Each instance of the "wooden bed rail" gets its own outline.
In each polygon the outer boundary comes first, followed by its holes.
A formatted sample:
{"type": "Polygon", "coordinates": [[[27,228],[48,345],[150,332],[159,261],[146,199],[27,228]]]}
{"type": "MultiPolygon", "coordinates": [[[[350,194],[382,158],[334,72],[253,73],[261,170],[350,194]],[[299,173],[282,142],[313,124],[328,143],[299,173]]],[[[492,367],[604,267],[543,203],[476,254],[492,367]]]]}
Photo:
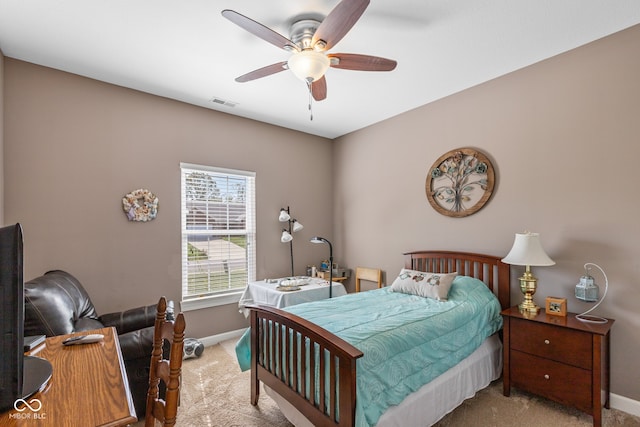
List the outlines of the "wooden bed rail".
{"type": "Polygon", "coordinates": [[[257,406],[259,395],[260,381],[278,393],[297,408],[315,426],[353,426],[355,422],[356,378],[356,360],[363,356],[362,352],[350,344],[320,327],[298,316],[272,307],[253,305],[248,307],[251,311],[251,403],[257,406]]]}

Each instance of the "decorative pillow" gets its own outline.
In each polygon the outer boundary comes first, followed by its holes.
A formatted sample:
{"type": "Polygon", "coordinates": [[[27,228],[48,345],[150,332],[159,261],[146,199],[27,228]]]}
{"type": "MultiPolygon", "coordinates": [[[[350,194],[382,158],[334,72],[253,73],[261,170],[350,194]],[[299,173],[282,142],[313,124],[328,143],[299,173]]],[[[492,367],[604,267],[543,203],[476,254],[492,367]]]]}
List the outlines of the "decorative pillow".
{"type": "Polygon", "coordinates": [[[415,271],[416,270],[402,269],[400,273],[391,286],[391,291],[416,295],[442,301],[446,301],[450,289],[453,281],[457,275],[457,272],[449,273],[445,274],[415,271]]]}

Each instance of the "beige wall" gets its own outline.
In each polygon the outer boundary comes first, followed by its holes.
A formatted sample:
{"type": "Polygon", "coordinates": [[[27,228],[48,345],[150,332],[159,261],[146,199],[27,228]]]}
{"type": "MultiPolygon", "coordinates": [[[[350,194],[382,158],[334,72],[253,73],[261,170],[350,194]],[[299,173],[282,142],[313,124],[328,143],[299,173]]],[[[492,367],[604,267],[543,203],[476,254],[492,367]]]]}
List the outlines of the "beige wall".
{"type": "MultiPolygon", "coordinates": [[[[589,306],[573,298],[574,286],[583,272],[584,262],[593,262],[606,269],[612,287],[597,313],[617,319],[612,332],[612,392],[640,401],[640,273],[639,180],[640,137],[640,25],[623,32],[359,131],[336,140],[334,151],[336,249],[349,265],[379,266],[386,271],[387,283],[391,282],[401,266],[403,251],[436,248],[506,255],[513,243],[514,233],[526,230],[540,232],[543,246],[557,265],[532,269],[541,281],[535,299],[542,306],[546,296],[567,297],[570,311],[586,310],[589,306]],[[497,184],[489,204],[468,218],[454,219],[439,215],[427,202],[424,185],[428,170],[438,157],[453,148],[472,146],[489,155],[497,171],[497,184]]],[[[516,279],[524,270],[516,266],[512,275],[513,303],[521,301],[516,279]]]]}
{"type": "MultiPolygon", "coordinates": [[[[50,268],[66,268],[78,275],[92,294],[100,312],[149,302],[161,293],[179,300],[179,203],[178,162],[183,161],[254,170],[258,172],[258,276],[282,274],[288,270],[288,251],[278,242],[280,229],[275,217],[280,206],[290,204],[305,227],[302,238],[296,240],[296,263],[299,269],[326,256],[325,249],[301,243],[315,233],[332,237],[338,263],[383,267],[390,282],[401,266],[403,251],[436,248],[507,254],[515,233],[527,229],[541,233],[544,246],[557,265],[533,269],[541,284],[536,299],[540,304],[548,294],[568,298],[570,311],[586,309],[571,296],[586,261],[598,263],[608,272],[612,289],[598,313],[616,318],[612,338],[612,392],[640,401],[640,338],[639,233],[636,220],[639,203],[635,191],[640,128],[640,26],[621,33],[338,139],[333,145],[329,141],[174,102],[5,58],[5,222],[24,222],[28,278],[50,268]],[[428,168],[442,153],[466,145],[488,153],[498,171],[494,196],[485,208],[467,219],[450,219],[437,214],[426,201],[424,185],[428,168]],[[119,205],[122,195],[138,187],[147,187],[161,197],[159,218],[148,224],[128,223],[119,205]],[[293,163],[287,176],[279,171],[287,158],[311,160],[320,165],[307,177],[306,162],[293,163]],[[331,180],[332,162],[335,195],[332,201],[323,184],[331,180]]],[[[191,336],[205,336],[245,326],[233,305],[187,314],[191,336]]],[[[513,275],[514,303],[519,301],[516,279],[523,269],[515,267],[513,275]]]]}
{"type": "MultiPolygon", "coordinates": [[[[294,245],[297,274],[302,274],[306,265],[326,256],[326,249],[308,242],[314,234],[331,236],[331,141],[146,94],[7,58],[5,62],[5,222],[22,222],[25,242],[25,277],[29,279],[55,268],[65,269],[78,277],[86,287],[100,313],[155,303],[161,294],[180,301],[180,161],[255,171],[257,195],[257,273],[260,278],[290,275],[289,246],[279,242],[282,226],[277,220],[280,208],[288,205],[306,228],[295,235],[294,245]],[[129,223],[120,203],[123,195],[138,188],[148,188],[160,198],[158,218],[150,223],[129,223]],[[309,160],[314,163],[314,174],[309,173],[309,160]]],[[[189,336],[201,337],[246,327],[246,321],[238,312],[236,304],[216,308],[186,313],[189,336]]]]}

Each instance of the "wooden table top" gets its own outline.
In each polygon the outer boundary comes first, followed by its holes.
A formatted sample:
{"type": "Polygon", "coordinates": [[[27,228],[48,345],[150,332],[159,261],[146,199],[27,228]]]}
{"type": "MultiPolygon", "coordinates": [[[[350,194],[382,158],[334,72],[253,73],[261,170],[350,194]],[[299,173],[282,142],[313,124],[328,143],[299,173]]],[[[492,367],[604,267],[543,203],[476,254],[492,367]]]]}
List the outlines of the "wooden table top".
{"type": "Polygon", "coordinates": [[[31,408],[18,406],[21,411],[13,409],[0,415],[0,426],[54,426],[58,427],[89,426],[124,426],[137,421],[118,339],[114,327],[47,338],[43,344],[27,354],[48,360],[52,365],[53,371],[52,376],[45,388],[25,400],[30,403],[36,398],[41,403],[34,401],[31,408]],[[61,342],[71,336],[81,335],[95,333],[104,334],[104,339],[100,342],[79,345],[65,346],[61,342]]]}
{"type": "Polygon", "coordinates": [[[606,319],[607,323],[602,324],[579,321],[576,317],[576,313],[568,312],[566,316],[551,315],[547,314],[544,308],[537,314],[520,313],[517,305],[506,309],[501,312],[502,315],[521,319],[531,320],[535,322],[560,326],[571,329],[602,335],[608,334],[615,320],[613,319],[606,319]]]}

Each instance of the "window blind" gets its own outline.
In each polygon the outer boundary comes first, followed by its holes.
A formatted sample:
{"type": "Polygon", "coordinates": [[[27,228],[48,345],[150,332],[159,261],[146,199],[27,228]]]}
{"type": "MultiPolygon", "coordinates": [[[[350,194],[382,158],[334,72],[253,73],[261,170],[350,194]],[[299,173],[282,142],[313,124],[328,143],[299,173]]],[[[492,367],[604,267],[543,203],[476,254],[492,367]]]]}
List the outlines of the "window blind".
{"type": "Polygon", "coordinates": [[[234,292],[244,288],[248,281],[255,281],[255,172],[225,169],[191,164],[181,163],[182,269],[182,300],[186,301],[234,292]]]}

